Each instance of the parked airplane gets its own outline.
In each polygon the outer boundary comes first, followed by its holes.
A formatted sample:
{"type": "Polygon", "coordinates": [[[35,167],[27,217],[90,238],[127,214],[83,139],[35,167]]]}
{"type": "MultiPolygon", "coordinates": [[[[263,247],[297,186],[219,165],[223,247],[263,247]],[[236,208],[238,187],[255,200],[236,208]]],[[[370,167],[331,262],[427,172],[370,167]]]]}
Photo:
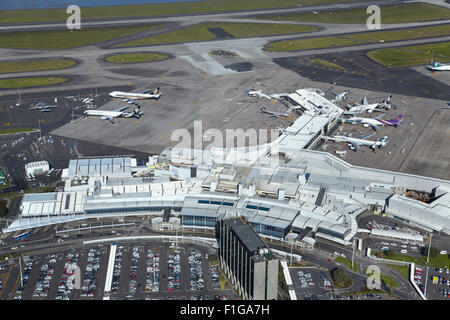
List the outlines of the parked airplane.
{"type": "Polygon", "coordinates": [[[283,113],[278,109],[278,111],[273,111],[269,110],[265,107],[262,107],[261,110],[261,112],[269,114],[275,117],[287,117],[291,114],[289,112],[283,113]]]}
{"type": "Polygon", "coordinates": [[[361,145],[369,146],[371,149],[376,150],[376,147],[380,148],[385,146],[388,142],[388,138],[389,137],[385,136],[381,138],[376,141],[367,140],[358,138],[354,138],[346,136],[334,135],[336,136],[330,137],[325,137],[327,136],[321,137],[326,140],[331,140],[336,142],[340,142],[347,143],[347,144],[351,150],[357,151],[361,145]]]}
{"type": "Polygon", "coordinates": [[[331,93],[336,96],[330,101],[334,103],[339,103],[341,101],[346,98],[347,94],[350,93],[350,90],[348,89],[343,92],[338,94],[334,92],[331,92],[331,93]]]}
{"type": "Polygon", "coordinates": [[[385,114],[382,114],[381,116],[373,118],[368,118],[354,117],[347,119],[340,119],[341,122],[345,122],[354,124],[359,123],[360,123],[365,127],[372,127],[376,131],[378,126],[391,126],[398,127],[401,123],[402,118],[402,114],[398,115],[396,118],[389,120],[384,120],[380,118],[385,114]]]}
{"type": "Polygon", "coordinates": [[[268,95],[262,92],[262,90],[256,90],[252,88],[252,89],[247,91],[248,95],[252,97],[265,98],[269,100],[271,100],[271,97],[268,95]]]}
{"type": "Polygon", "coordinates": [[[56,108],[59,106],[53,105],[47,105],[47,104],[43,102],[39,102],[37,105],[30,108],[28,109],[32,110],[36,109],[40,109],[41,112],[50,112],[52,108],[56,108]]]}
{"type": "Polygon", "coordinates": [[[100,118],[104,120],[108,120],[112,123],[114,123],[114,118],[118,117],[129,118],[133,117],[139,119],[143,114],[143,112],[141,112],[139,107],[136,107],[133,112],[124,112],[124,110],[128,108],[128,106],[124,106],[122,107],[112,111],[100,110],[86,110],[84,113],[83,118],[86,118],[88,116],[100,116],[100,118]]]}
{"type": "Polygon", "coordinates": [[[110,96],[116,98],[122,98],[131,103],[135,100],[148,99],[157,99],[161,96],[161,92],[160,88],[155,88],[157,89],[152,89],[143,91],[136,93],[128,92],[114,91],[109,93],[110,96]]]}
{"type": "Polygon", "coordinates": [[[428,69],[432,71],[450,71],[450,65],[447,65],[439,63],[435,61],[433,61],[433,63],[431,65],[427,66],[428,69]]]}
{"type": "Polygon", "coordinates": [[[282,97],[287,97],[288,95],[288,93],[279,93],[271,94],[269,95],[262,92],[262,90],[256,90],[253,88],[245,91],[248,95],[253,97],[264,98],[269,100],[274,99],[278,99],[282,97]]]}
{"type": "Polygon", "coordinates": [[[349,108],[348,112],[344,112],[344,114],[358,114],[362,113],[366,111],[371,114],[374,111],[380,111],[382,110],[376,108],[384,108],[389,109],[390,107],[390,100],[392,96],[392,95],[386,99],[379,103],[369,104],[366,97],[362,98],[362,103],[349,108]]]}

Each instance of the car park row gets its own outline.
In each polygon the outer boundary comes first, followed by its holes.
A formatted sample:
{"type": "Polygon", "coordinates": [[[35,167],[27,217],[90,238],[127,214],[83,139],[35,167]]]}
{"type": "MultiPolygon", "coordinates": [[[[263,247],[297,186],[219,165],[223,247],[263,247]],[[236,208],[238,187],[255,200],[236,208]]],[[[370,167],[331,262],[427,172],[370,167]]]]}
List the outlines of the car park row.
{"type": "Polygon", "coordinates": [[[56,255],[51,255],[50,259],[48,263],[49,264],[43,264],[41,267],[40,272],[35,288],[33,295],[33,297],[47,297],[50,289],[50,283],[52,278],[54,274],[54,270],[56,263],[56,255]]]}
{"type": "Polygon", "coordinates": [[[97,284],[97,274],[100,267],[100,254],[101,256],[100,250],[90,249],[88,253],[87,266],[84,275],[82,290],[81,296],[88,296],[92,297],[95,292],[97,284]]]}
{"type": "Polygon", "coordinates": [[[190,271],[190,290],[200,290],[204,289],[204,281],[202,277],[202,257],[201,253],[194,251],[196,250],[191,250],[188,258],[190,271]]]}
{"type": "Polygon", "coordinates": [[[168,291],[171,292],[177,290],[181,290],[181,269],[180,256],[180,252],[179,250],[175,250],[175,254],[169,254],[168,257],[168,274],[167,278],[168,284],[168,291]]]}
{"type": "Polygon", "coordinates": [[[159,254],[155,253],[155,255],[151,249],[150,248],[147,252],[147,258],[146,281],[146,291],[149,292],[158,292],[159,290],[159,275],[160,269],[159,262],[160,258],[159,254]]]}
{"type": "Polygon", "coordinates": [[[112,281],[111,290],[113,293],[117,293],[119,291],[120,275],[121,268],[122,264],[122,257],[123,253],[122,248],[119,247],[116,252],[115,263],[114,261],[113,277],[112,281]]]}
{"type": "Polygon", "coordinates": [[[139,258],[140,257],[139,252],[139,248],[135,247],[132,250],[132,255],[130,272],[129,276],[130,280],[129,287],[129,294],[133,296],[136,292],[137,280],[137,273],[139,258]]]}
{"type": "Polygon", "coordinates": [[[72,283],[68,280],[73,281],[75,280],[74,274],[75,276],[76,269],[78,265],[80,253],[79,251],[72,253],[72,252],[68,253],[66,257],[62,277],[61,275],[60,281],[55,299],[60,300],[70,300],[72,293],[74,287],[72,283]]]}
{"type": "Polygon", "coordinates": [[[22,277],[21,282],[17,290],[16,291],[14,299],[17,300],[21,300],[23,297],[23,295],[25,288],[27,282],[33,265],[33,258],[31,257],[25,264],[24,268],[22,272],[22,277]]]}

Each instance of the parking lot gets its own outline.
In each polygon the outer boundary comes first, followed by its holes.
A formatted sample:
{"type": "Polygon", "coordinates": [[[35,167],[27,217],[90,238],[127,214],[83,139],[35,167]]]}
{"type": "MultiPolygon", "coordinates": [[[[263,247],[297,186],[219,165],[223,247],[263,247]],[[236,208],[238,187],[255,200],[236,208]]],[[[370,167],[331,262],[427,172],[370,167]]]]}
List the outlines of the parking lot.
{"type": "Polygon", "coordinates": [[[318,269],[312,268],[289,268],[292,280],[294,285],[294,289],[296,293],[299,300],[323,300],[328,299],[328,294],[332,292],[332,284],[328,272],[322,271],[318,269]]]}
{"type": "MultiPolygon", "coordinates": [[[[177,247],[173,243],[130,243],[119,244],[116,254],[112,278],[111,300],[133,299],[170,300],[175,299],[198,300],[222,300],[234,298],[232,290],[219,290],[217,267],[211,267],[208,261],[208,248],[198,246],[190,244],[177,247]]],[[[8,277],[2,276],[3,281],[0,291],[0,299],[49,300],[57,299],[62,300],[90,300],[103,298],[109,254],[109,244],[100,245],[60,252],[25,257],[22,261],[22,279],[20,275],[20,268],[17,262],[12,267],[8,277]],[[81,276],[78,284],[75,277],[78,269],[81,276]]]]}
{"type": "Polygon", "coordinates": [[[444,268],[428,268],[428,272],[426,267],[416,267],[414,274],[414,280],[418,285],[420,289],[424,292],[426,287],[426,298],[434,300],[445,300],[450,299],[450,271],[448,267],[444,268]],[[427,273],[429,278],[427,280],[427,273]]]}

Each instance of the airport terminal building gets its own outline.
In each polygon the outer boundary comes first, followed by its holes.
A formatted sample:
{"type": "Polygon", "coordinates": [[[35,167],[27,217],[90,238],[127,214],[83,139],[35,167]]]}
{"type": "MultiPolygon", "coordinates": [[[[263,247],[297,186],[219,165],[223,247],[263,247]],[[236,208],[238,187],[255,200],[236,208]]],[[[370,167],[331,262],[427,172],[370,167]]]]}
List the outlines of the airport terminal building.
{"type": "Polygon", "coordinates": [[[415,175],[355,166],[325,152],[306,150],[320,139],[321,135],[333,128],[342,110],[317,93],[303,89],[298,91],[290,98],[303,107],[303,114],[273,142],[257,146],[244,148],[213,148],[206,150],[168,148],[159,155],[150,157],[146,166],[138,166],[136,159],[129,157],[113,157],[73,159],[61,175],[65,183],[63,192],[24,194],[21,204],[19,218],[6,227],[2,232],[13,232],[38,227],[94,218],[133,216],[145,216],[149,219],[161,218],[165,212],[179,221],[182,228],[201,228],[212,231],[220,217],[230,212],[243,217],[259,235],[268,238],[285,239],[288,234],[290,241],[301,242],[303,238],[323,238],[349,247],[359,230],[355,218],[367,210],[384,211],[387,215],[428,231],[436,231],[450,234],[450,181],[415,175]],[[411,192],[427,194],[427,203],[411,197],[411,192]]]}

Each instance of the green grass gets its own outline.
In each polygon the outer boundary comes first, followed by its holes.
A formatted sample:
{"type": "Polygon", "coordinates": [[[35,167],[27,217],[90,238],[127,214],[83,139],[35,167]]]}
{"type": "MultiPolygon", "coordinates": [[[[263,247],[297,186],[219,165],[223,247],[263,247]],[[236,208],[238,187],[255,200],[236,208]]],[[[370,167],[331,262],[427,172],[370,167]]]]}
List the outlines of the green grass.
{"type": "Polygon", "coordinates": [[[218,22],[216,23],[203,23],[174,31],[120,44],[114,47],[117,47],[164,44],[177,43],[181,43],[212,40],[216,38],[214,34],[206,29],[208,28],[221,28],[237,38],[247,37],[266,36],[280,34],[288,34],[306,32],[316,31],[318,28],[308,26],[257,23],[244,23],[222,22],[218,22]]]}
{"type": "Polygon", "coordinates": [[[383,41],[392,41],[412,39],[445,36],[450,35],[450,25],[443,25],[437,26],[418,28],[411,28],[399,30],[368,32],[330,37],[321,37],[301,39],[292,39],[273,42],[268,44],[265,49],[268,51],[282,52],[289,51],[295,51],[320,48],[337,47],[373,43],[383,41]]]}
{"type": "Polygon", "coordinates": [[[418,265],[423,265],[423,262],[417,258],[415,257],[402,254],[395,252],[393,256],[391,257],[386,256],[384,252],[377,251],[373,251],[372,254],[373,256],[377,254],[377,253],[381,253],[381,257],[384,259],[395,260],[397,261],[412,262],[418,265]]]}
{"type": "Polygon", "coordinates": [[[47,70],[52,70],[63,69],[71,67],[75,65],[76,61],[69,59],[46,59],[44,60],[17,61],[0,62],[0,73],[6,73],[27,72],[47,70]]]}
{"type": "Polygon", "coordinates": [[[388,264],[386,265],[392,269],[399,271],[399,272],[405,279],[409,279],[409,266],[404,266],[392,264],[388,264]]]}
{"type": "Polygon", "coordinates": [[[353,267],[353,269],[351,265],[351,260],[348,259],[343,257],[338,257],[333,261],[335,261],[339,262],[343,264],[349,269],[355,272],[358,272],[359,268],[358,264],[354,262],[353,267]]]}
{"type": "Polygon", "coordinates": [[[18,78],[0,79],[0,88],[8,89],[11,88],[21,88],[39,86],[53,85],[63,83],[69,80],[68,78],[58,77],[25,77],[23,78],[18,78]]]}
{"type": "Polygon", "coordinates": [[[327,67],[341,70],[345,70],[347,69],[343,67],[331,62],[327,60],[315,58],[316,59],[310,59],[309,61],[313,63],[321,65],[327,67]]]}
{"type": "Polygon", "coordinates": [[[374,50],[367,53],[368,57],[377,62],[389,67],[396,67],[418,65],[430,63],[432,57],[431,52],[433,53],[435,60],[444,62],[450,60],[450,42],[445,42],[443,43],[434,43],[423,45],[381,49],[374,50]]]}
{"type": "MultiPolygon", "coordinates": [[[[442,268],[446,267],[449,268],[450,266],[450,259],[448,254],[443,255],[439,254],[435,257],[431,257],[431,255],[429,261],[429,266],[435,268],[442,268]]],[[[423,259],[426,261],[426,258],[423,259]]]]}
{"type": "Polygon", "coordinates": [[[137,26],[106,27],[98,28],[86,28],[79,30],[56,30],[42,31],[20,32],[10,32],[0,33],[0,47],[5,48],[37,49],[48,50],[58,50],[67,49],[84,46],[121,37],[155,28],[161,26],[161,24],[153,24],[155,25],[137,26]]]}
{"type": "MultiPolygon", "coordinates": [[[[393,5],[380,7],[381,9],[381,24],[398,23],[446,19],[450,19],[450,10],[442,7],[423,3],[410,3],[412,4],[393,5]]],[[[362,8],[358,9],[350,9],[344,10],[319,12],[319,14],[315,14],[312,12],[297,14],[286,14],[274,16],[258,16],[255,18],[259,19],[281,21],[310,22],[339,23],[365,24],[370,15],[366,13],[366,8],[362,8]]]]}
{"type": "Polygon", "coordinates": [[[355,45],[364,44],[365,42],[355,40],[344,37],[320,37],[301,39],[294,39],[278,41],[269,43],[264,50],[275,52],[297,51],[310,49],[332,47],[337,47],[355,45]]]}
{"type": "Polygon", "coordinates": [[[161,61],[169,58],[170,57],[166,54],[155,52],[148,52],[144,53],[131,53],[114,55],[110,56],[105,59],[108,62],[118,64],[138,63],[140,62],[161,61]]]}
{"type": "MultiPolygon", "coordinates": [[[[381,278],[384,283],[390,288],[395,288],[399,286],[397,282],[392,278],[384,274],[381,274],[381,278]]],[[[366,276],[371,276],[372,274],[367,272],[367,269],[366,271],[366,276]]]]}
{"type": "MultiPolygon", "coordinates": [[[[211,0],[207,1],[182,2],[140,5],[116,6],[90,7],[84,7],[81,12],[82,20],[93,19],[121,18],[126,17],[158,16],[171,15],[182,15],[200,13],[233,11],[248,10],[264,8],[291,7],[299,4],[304,5],[343,2],[350,2],[355,0],[244,0],[211,0]]],[[[0,22],[5,23],[30,22],[55,21],[65,21],[68,16],[65,9],[29,10],[0,11],[0,22]]]]}
{"type": "Polygon", "coordinates": [[[408,39],[425,38],[437,37],[450,35],[450,25],[442,25],[438,26],[416,28],[411,28],[399,30],[395,30],[376,32],[368,32],[350,35],[345,36],[352,39],[370,42],[379,42],[380,40],[389,41],[406,40],[408,39]]]}
{"type": "Polygon", "coordinates": [[[17,133],[24,132],[31,132],[36,130],[37,129],[27,128],[15,128],[11,129],[0,129],[0,135],[5,134],[17,133]]]}

